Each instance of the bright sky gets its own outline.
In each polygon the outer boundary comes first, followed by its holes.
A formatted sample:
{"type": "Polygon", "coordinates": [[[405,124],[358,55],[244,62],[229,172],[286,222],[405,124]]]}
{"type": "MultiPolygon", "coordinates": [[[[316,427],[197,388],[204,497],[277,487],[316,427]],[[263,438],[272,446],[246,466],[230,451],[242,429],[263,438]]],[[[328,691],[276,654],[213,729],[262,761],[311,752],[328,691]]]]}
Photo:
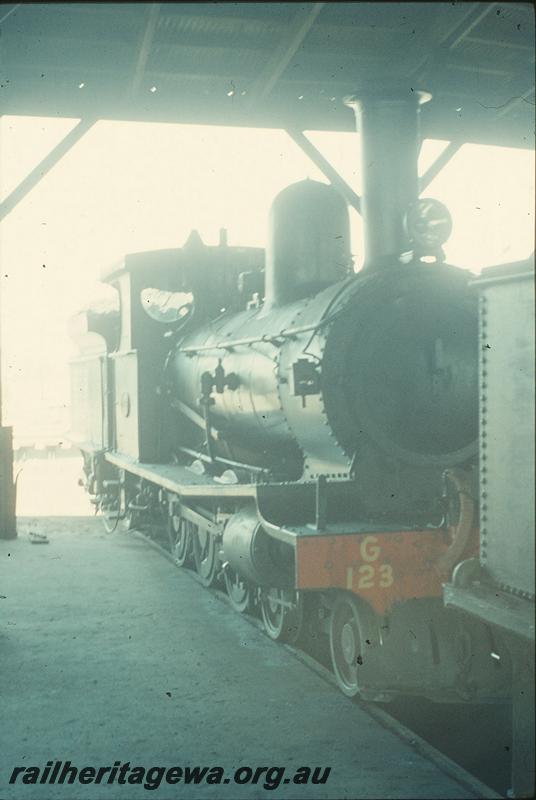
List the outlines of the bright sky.
{"type": "MultiPolygon", "coordinates": [[[[269,208],[274,196],[289,183],[306,178],[326,180],[283,131],[100,121],[1,224],[0,239],[3,359],[5,416],[20,435],[64,424],[60,409],[69,404],[68,359],[73,350],[66,333],[67,318],[92,297],[101,269],[128,252],[182,246],[192,228],[196,228],[207,244],[217,244],[219,228],[227,227],[229,244],[264,246],[269,208]]],[[[485,266],[528,256],[534,249],[534,152],[465,145],[424,193],[445,202],[453,216],[454,230],[446,249],[447,260],[478,272],[485,266]]],[[[6,117],[0,118],[0,196],[4,199],[17,184],[75,124],[77,120],[6,117]]],[[[307,135],[359,194],[359,135],[315,132],[307,135]]],[[[421,151],[420,172],[424,171],[447,143],[426,140],[421,151]]],[[[353,249],[358,266],[362,255],[360,217],[351,210],[353,249]]]]}

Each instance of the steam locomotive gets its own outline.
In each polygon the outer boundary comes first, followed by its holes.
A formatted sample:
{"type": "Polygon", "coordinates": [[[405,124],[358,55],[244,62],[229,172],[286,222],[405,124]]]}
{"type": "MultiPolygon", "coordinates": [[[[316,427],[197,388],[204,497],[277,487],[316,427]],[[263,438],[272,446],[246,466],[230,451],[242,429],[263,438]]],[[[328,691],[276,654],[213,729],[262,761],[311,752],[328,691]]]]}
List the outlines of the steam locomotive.
{"type": "Polygon", "coordinates": [[[328,635],[334,674],[344,694],[385,701],[400,693],[420,695],[439,701],[490,701],[507,696],[511,678],[508,652],[495,640],[492,626],[443,605],[442,586],[458,563],[478,554],[478,310],[470,272],[445,263],[442,246],[452,227],[447,210],[437,201],[418,198],[419,105],[430,97],[413,91],[364,94],[349,101],[356,109],[361,137],[366,261],[359,273],[352,268],[347,204],[333,187],[307,180],[286,188],[273,201],[267,250],[229,246],[223,233],[218,247],[205,246],[195,231],[181,249],[133,254],[103,276],[116,293],[111,307],[88,309],[72,322],[81,355],[72,363],[73,429],[84,458],[84,483],[110,531],[119,525],[143,529],[166,544],[179,566],[192,565],[204,586],[223,581],[231,602],[240,613],[259,609],[266,632],[275,640],[300,641],[300,637],[328,635]]]}

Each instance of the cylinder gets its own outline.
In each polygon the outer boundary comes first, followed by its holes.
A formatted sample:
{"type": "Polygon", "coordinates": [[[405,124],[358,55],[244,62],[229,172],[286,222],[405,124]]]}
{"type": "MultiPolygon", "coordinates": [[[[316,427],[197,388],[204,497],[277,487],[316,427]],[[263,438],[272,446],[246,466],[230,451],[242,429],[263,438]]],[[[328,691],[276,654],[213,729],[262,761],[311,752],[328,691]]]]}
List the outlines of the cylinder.
{"type": "Polygon", "coordinates": [[[420,105],[431,98],[429,94],[408,89],[364,93],[348,98],[346,103],[354,108],[361,137],[361,165],[363,190],[362,209],[364,224],[365,256],[364,269],[380,269],[395,264],[400,254],[411,249],[404,227],[404,217],[410,205],[416,201],[419,195],[418,162],[420,139],[418,121],[420,105]]]}
{"type": "Polygon", "coordinates": [[[223,536],[223,549],[224,557],[236,573],[258,585],[279,588],[291,588],[293,584],[293,571],[292,550],[289,546],[279,542],[268,535],[262,527],[255,508],[251,506],[246,506],[231,517],[225,528],[223,536]]]}
{"type": "Polygon", "coordinates": [[[311,180],[306,180],[291,185],[278,194],[273,202],[270,213],[268,241],[266,254],[265,307],[270,309],[311,295],[346,277],[351,270],[349,214],[346,201],[333,187],[311,180]]]}

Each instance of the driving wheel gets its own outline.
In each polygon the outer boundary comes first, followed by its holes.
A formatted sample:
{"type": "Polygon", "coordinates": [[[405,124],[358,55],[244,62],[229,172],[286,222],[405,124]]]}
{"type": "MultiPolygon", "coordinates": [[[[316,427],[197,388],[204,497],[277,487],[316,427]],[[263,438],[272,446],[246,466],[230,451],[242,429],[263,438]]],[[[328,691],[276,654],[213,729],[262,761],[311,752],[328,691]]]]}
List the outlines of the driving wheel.
{"type": "Polygon", "coordinates": [[[330,633],[330,647],[333,668],[338,686],[345,695],[351,697],[364,693],[364,684],[374,671],[373,661],[376,657],[372,648],[379,644],[374,631],[372,612],[353,595],[341,593],[336,601],[331,614],[330,633]]]}
{"type": "Polygon", "coordinates": [[[275,588],[261,590],[261,613],[265,631],[273,640],[296,643],[301,635],[303,626],[303,604],[301,596],[297,592],[275,588]]]}
{"type": "Polygon", "coordinates": [[[226,589],[230,602],[234,609],[240,613],[245,613],[251,609],[252,601],[252,591],[250,586],[247,581],[240,576],[228,565],[224,571],[224,578],[226,589]]]}
{"type": "Polygon", "coordinates": [[[215,537],[198,525],[194,525],[191,535],[194,560],[196,571],[202,584],[207,587],[213,584],[215,580],[217,572],[217,549],[215,537]]]}

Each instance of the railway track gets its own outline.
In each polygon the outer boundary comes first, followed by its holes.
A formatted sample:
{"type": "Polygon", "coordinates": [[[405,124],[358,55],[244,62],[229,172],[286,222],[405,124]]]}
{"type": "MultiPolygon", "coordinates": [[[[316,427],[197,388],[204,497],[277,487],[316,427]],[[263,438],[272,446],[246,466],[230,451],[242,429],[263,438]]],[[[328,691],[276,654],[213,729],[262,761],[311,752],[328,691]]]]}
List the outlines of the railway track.
{"type": "MultiPolygon", "coordinates": [[[[367,713],[406,742],[422,756],[436,764],[438,768],[461,784],[473,797],[492,798],[506,797],[510,783],[511,765],[511,714],[509,705],[486,705],[440,704],[416,697],[402,697],[389,703],[368,703],[356,698],[347,700],[361,705],[367,713]]],[[[274,644],[284,647],[297,659],[333,686],[337,687],[336,679],[331,669],[327,637],[319,635],[314,642],[307,639],[299,647],[286,643],[278,642],[274,644]]],[[[122,533],[140,538],[172,563],[192,580],[203,585],[195,570],[179,565],[166,545],[164,536],[154,536],[142,530],[135,529],[122,533]]],[[[252,612],[242,614],[244,621],[265,632],[257,607],[252,612]]],[[[214,585],[207,589],[219,600],[232,608],[236,612],[225,590],[214,585]]]]}

